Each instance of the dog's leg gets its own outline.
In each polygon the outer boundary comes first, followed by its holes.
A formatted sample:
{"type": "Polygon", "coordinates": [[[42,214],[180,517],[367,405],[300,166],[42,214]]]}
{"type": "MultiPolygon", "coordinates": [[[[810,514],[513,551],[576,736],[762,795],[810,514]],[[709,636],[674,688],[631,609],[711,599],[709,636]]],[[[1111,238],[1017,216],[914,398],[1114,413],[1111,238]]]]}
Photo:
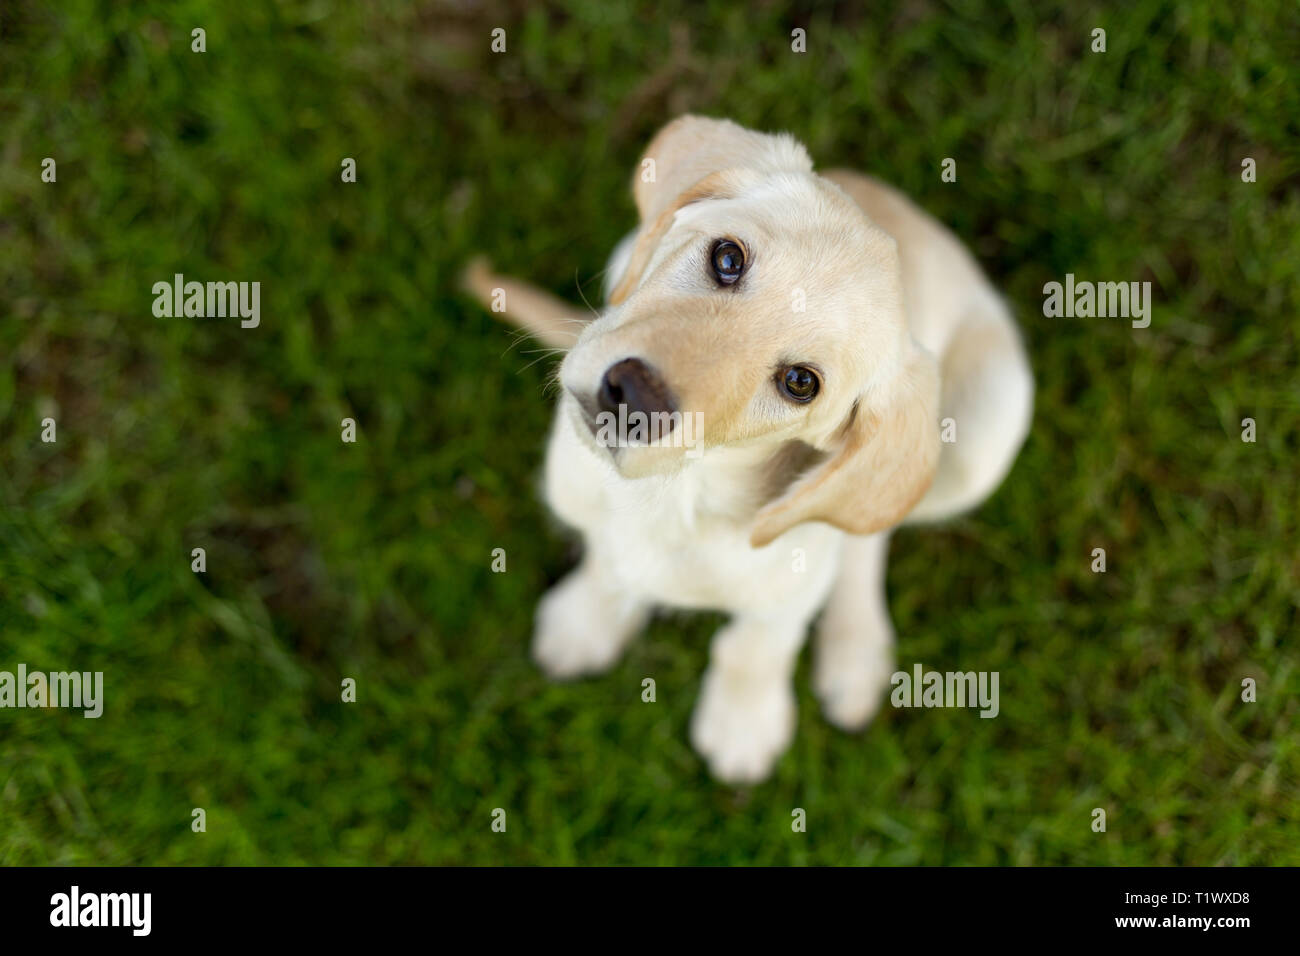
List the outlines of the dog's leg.
{"type": "Polygon", "coordinates": [[[551,347],[566,350],[572,346],[587,321],[578,308],[559,298],[522,281],[492,273],[484,260],[478,258],[468,266],[462,276],[462,287],[478,299],[485,308],[495,312],[498,308],[505,309],[500,314],[531,334],[544,344],[551,347]]]}
{"type": "Polygon", "coordinates": [[[626,645],[643,627],[649,615],[649,605],[627,594],[609,578],[606,563],[590,552],[576,569],[544,595],[538,607],[532,655],[536,663],[552,678],[565,679],[604,671],[613,665],[626,645]]]}
{"type": "Polygon", "coordinates": [[[729,783],[754,783],[766,777],[791,740],[797,716],[791,680],[797,654],[805,638],[808,621],[804,616],[763,617],[740,615],[714,636],[710,664],[704,675],[701,695],[692,718],[691,739],[697,751],[705,757],[714,776],[729,783]]]}
{"type": "Polygon", "coordinates": [[[885,594],[885,574],[889,532],[863,537],[847,537],[844,541],[838,578],[819,625],[815,643],[813,684],[829,721],[848,731],[863,728],[877,712],[894,668],[894,636],[885,594]]]}

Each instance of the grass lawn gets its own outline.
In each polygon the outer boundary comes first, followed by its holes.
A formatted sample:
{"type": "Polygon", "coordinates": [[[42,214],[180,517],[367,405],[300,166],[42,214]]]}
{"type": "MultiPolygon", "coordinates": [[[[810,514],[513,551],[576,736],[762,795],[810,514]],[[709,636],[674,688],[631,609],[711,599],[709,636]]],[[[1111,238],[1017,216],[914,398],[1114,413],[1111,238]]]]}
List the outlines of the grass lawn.
{"type": "Polygon", "coordinates": [[[1092,13],[1074,3],[887,2],[791,12],[775,4],[574,2],[548,10],[520,2],[8,3],[0,9],[0,669],[103,671],[104,713],[0,709],[0,864],[344,864],[550,863],[971,864],[1300,864],[1300,374],[1300,15],[1293,1],[1135,0],[1092,13]],[[577,303],[634,219],[629,184],[640,151],[659,125],[688,109],[799,136],[819,164],[860,166],[902,187],[966,241],[1017,311],[1038,379],[1034,430],[1009,480],[980,511],[942,527],[896,534],[888,580],[900,668],[999,671],[1002,712],[886,709],[863,735],[845,735],[823,722],[800,665],[797,739],[770,782],[741,792],[712,782],[686,739],[715,616],[662,616],[610,675],[564,686],[547,683],[526,656],[535,600],[574,562],[574,544],[548,519],[537,494],[553,364],[457,291],[457,270],[476,253],[577,303]],[[1151,281],[1155,306],[1147,330],[1120,319],[1044,318],[1042,286],[1069,273],[1086,280],[1151,281]],[[152,285],[186,278],[261,282],[261,321],[154,317],[152,285]],[[792,28],[807,29],[807,53],[790,52],[792,28]],[[507,52],[490,53],[492,28],[507,29],[507,52]],[[656,679],[658,702],[641,703],[642,678],[656,679]],[[957,183],[940,180],[942,158],[956,158],[957,183]],[[357,443],[340,441],[342,418],[356,419],[357,443]],[[508,572],[491,572],[492,549],[505,548],[508,572]],[[342,158],[356,159],[357,182],[341,182],[342,158]],[[207,573],[190,571],[194,547],[206,549],[207,573]],[[791,832],[792,809],[807,811],[807,833],[791,832]],[[1091,572],[1093,548],[1106,549],[1107,573],[1091,572]],[[1093,27],[1106,29],[1106,53],[1091,52],[1093,27]],[[507,832],[491,831],[493,808],[507,810],[507,832]],[[339,700],[346,677],[357,681],[357,703],[339,700]],[[56,419],[57,442],[42,442],[42,419],[56,419]],[[193,28],[206,30],[206,53],[191,52],[193,28]],[[41,181],[43,158],[56,160],[57,182],[41,181]]]}

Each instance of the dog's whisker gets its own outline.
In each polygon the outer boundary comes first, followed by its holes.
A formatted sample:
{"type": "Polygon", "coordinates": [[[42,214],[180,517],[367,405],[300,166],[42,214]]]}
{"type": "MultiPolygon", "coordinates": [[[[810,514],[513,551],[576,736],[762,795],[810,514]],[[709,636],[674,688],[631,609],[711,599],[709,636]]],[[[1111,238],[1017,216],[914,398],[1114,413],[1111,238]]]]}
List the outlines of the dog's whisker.
{"type": "Polygon", "coordinates": [[[575,284],[577,291],[583,302],[592,313],[593,318],[599,318],[599,313],[591,304],[584,293],[581,282],[578,279],[578,271],[575,267],[575,284]]]}
{"type": "MultiPolygon", "coordinates": [[[[528,338],[537,338],[537,333],[527,328],[508,330],[512,340],[503,351],[499,357],[503,358],[528,338]]],[[[570,323],[583,327],[587,324],[586,320],[566,318],[558,318],[553,321],[570,323]]],[[[565,329],[556,329],[555,332],[572,336],[575,342],[582,333],[565,329]]],[[[550,351],[563,354],[569,350],[566,348],[557,348],[551,347],[550,351]]]]}
{"type": "MultiPolygon", "coordinates": [[[[532,351],[541,351],[542,354],[536,359],[520,370],[520,374],[549,357],[566,354],[566,350],[560,349],[554,349],[549,348],[545,349],[532,351]]],[[[524,354],[532,354],[530,352],[524,354]]]]}

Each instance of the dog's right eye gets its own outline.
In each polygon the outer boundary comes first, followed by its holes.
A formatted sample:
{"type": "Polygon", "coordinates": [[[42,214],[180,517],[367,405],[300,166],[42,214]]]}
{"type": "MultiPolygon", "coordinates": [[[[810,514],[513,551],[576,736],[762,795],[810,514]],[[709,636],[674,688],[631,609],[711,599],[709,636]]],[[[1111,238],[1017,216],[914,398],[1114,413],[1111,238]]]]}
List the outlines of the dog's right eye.
{"type": "Polygon", "coordinates": [[[744,250],[736,242],[723,239],[714,243],[710,256],[711,263],[714,274],[718,282],[723,285],[732,285],[739,279],[744,270],[745,264],[744,250]]]}

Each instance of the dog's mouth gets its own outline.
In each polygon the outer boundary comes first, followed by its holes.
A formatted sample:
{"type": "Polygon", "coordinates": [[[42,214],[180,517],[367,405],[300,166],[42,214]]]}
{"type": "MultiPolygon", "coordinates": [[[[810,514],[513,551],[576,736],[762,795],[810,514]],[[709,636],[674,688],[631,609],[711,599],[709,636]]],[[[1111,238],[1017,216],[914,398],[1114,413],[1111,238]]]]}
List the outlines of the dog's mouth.
{"type": "Polygon", "coordinates": [[[569,394],[574,400],[579,420],[594,434],[598,427],[597,422],[598,407],[594,399],[569,390],[569,394]]]}
{"type": "Polygon", "coordinates": [[[617,462],[619,453],[622,449],[616,442],[608,443],[601,440],[602,427],[598,419],[599,409],[594,399],[590,397],[585,397],[569,389],[568,394],[573,400],[571,404],[575,424],[580,434],[590,441],[592,447],[608,452],[612,459],[617,462]]]}
{"type": "Polygon", "coordinates": [[[650,413],[621,404],[617,413],[604,407],[597,397],[566,387],[564,405],[581,440],[599,456],[606,454],[611,465],[622,477],[631,479],[666,474],[680,469],[686,462],[703,454],[701,415],[697,412],[650,413]]]}

